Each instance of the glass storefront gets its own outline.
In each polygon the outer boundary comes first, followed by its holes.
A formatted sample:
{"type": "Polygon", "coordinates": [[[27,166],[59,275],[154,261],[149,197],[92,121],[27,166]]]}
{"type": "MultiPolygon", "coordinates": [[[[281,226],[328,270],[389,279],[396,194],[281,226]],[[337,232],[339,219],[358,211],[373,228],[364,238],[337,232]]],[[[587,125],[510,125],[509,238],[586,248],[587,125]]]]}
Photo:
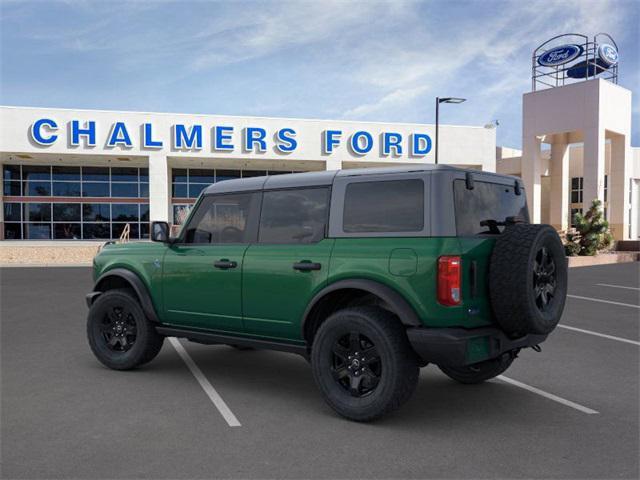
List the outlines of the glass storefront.
{"type": "Polygon", "coordinates": [[[242,170],[212,169],[172,168],[172,185],[171,192],[172,200],[173,222],[176,225],[182,225],[187,217],[192,205],[204,188],[213,183],[233,179],[292,173],[297,173],[293,171],[242,170]]]}
{"type": "Polygon", "coordinates": [[[129,222],[131,239],[149,238],[149,180],[147,168],[127,167],[82,167],[60,166],[3,165],[4,239],[117,239],[129,222]]]}

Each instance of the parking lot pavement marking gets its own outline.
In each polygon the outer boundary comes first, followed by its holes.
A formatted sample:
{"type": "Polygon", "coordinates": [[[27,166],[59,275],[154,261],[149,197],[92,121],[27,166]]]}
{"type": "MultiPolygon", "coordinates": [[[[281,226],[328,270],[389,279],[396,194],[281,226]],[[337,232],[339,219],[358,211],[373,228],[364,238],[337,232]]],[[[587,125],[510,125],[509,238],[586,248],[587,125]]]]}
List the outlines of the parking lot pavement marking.
{"type": "Polygon", "coordinates": [[[587,414],[599,414],[599,412],[584,406],[539,389],[502,375],[495,378],[497,378],[505,382],[536,394],[587,414]]]}
{"type": "Polygon", "coordinates": [[[567,294],[567,297],[572,298],[591,301],[610,304],[627,307],[633,308],[640,309],[640,306],[638,305],[624,303],[601,299],[586,297],[574,295],[567,294]]]}
{"type": "Polygon", "coordinates": [[[561,324],[559,324],[558,327],[579,332],[618,341],[635,345],[640,346],[640,342],[619,337],[600,333],[592,331],[569,326],[561,324]]]}
{"type": "Polygon", "coordinates": [[[640,291],[640,288],[636,287],[625,286],[609,284],[599,283],[597,283],[596,286],[602,286],[614,288],[626,289],[640,291]]]}
{"type": "Polygon", "coordinates": [[[230,427],[239,427],[241,424],[215,389],[189,355],[177,338],[171,337],[168,340],[185,363],[203,389],[230,427]]]}

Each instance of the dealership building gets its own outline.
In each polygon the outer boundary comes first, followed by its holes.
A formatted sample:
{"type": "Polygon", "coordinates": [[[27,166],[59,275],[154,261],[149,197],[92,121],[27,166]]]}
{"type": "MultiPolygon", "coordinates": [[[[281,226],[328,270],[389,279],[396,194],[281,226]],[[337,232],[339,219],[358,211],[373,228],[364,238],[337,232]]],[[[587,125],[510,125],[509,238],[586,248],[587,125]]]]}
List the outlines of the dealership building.
{"type": "Polygon", "coordinates": [[[559,36],[542,44],[532,54],[532,91],[523,95],[523,150],[496,147],[495,126],[439,126],[437,133],[435,125],[156,113],[18,107],[0,107],[0,164],[2,168],[0,234],[2,240],[48,240],[57,241],[118,239],[126,228],[130,239],[149,238],[149,221],[162,220],[179,226],[205,185],[229,179],[296,172],[373,167],[433,164],[437,151],[438,163],[520,176],[523,181],[533,222],[550,223],[559,230],[570,229],[574,213],[586,210],[595,198],[602,202],[616,240],[640,238],[640,149],[630,147],[632,92],[618,85],[617,47],[609,35],[592,37],[571,34],[559,36]]]}
{"type": "MultiPolygon", "coordinates": [[[[11,107],[1,107],[0,159],[3,172],[2,195],[2,239],[89,240],[118,238],[127,223],[130,227],[130,239],[148,238],[150,220],[163,220],[179,225],[184,219],[185,213],[206,185],[227,179],[297,172],[434,163],[434,125],[425,125],[221,116],[11,107]]],[[[491,128],[441,125],[439,129],[439,163],[495,172],[495,130],[491,128]]]]}

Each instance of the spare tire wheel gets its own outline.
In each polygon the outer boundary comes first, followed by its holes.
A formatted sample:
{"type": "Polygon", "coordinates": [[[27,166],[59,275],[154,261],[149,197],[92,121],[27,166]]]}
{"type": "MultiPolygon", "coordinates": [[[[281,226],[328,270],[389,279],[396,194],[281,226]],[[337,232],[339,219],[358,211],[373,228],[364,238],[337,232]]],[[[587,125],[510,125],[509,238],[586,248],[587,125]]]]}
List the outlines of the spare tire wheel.
{"type": "Polygon", "coordinates": [[[548,334],[555,328],[561,317],[564,307],[567,291],[567,263],[561,239],[555,229],[549,225],[519,223],[507,226],[502,234],[497,238],[490,261],[489,272],[489,286],[491,302],[496,319],[501,328],[512,337],[519,337],[529,333],[536,334],[548,334]]]}

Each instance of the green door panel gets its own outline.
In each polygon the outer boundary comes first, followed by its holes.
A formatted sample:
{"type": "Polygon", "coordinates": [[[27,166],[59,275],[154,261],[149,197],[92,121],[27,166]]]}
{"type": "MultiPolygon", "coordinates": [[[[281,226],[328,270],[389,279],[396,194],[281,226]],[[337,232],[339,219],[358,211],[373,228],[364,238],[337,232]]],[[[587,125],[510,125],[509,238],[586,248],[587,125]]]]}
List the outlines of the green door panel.
{"type": "Polygon", "coordinates": [[[226,244],[222,245],[196,244],[176,244],[168,248],[164,258],[163,275],[164,318],[167,323],[180,326],[238,332],[243,331],[241,307],[242,264],[247,245],[226,244]],[[237,263],[235,268],[221,269],[214,266],[215,261],[226,260],[237,263]]]}
{"type": "Polygon", "coordinates": [[[250,246],[245,254],[243,268],[243,291],[242,300],[245,328],[247,333],[262,336],[297,340],[301,340],[301,318],[309,302],[315,293],[325,285],[329,269],[329,261],[334,239],[325,239],[317,243],[309,244],[280,245],[256,244],[250,246]],[[306,261],[320,264],[320,270],[298,271],[293,268],[294,263],[306,261]]]}

